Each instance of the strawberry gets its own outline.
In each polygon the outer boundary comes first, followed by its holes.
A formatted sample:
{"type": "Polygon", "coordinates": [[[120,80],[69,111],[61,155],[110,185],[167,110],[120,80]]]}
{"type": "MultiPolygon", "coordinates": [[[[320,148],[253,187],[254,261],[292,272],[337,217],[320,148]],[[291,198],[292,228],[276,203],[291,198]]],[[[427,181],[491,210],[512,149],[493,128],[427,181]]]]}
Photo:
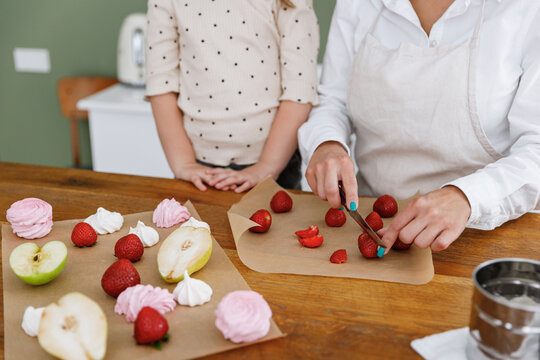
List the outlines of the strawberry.
{"type": "Polygon", "coordinates": [[[92,246],[96,243],[97,239],[97,234],[93,227],[87,223],[83,222],[79,222],[81,223],[76,224],[72,231],[71,239],[75,246],[79,247],[92,246]]]}
{"type": "Polygon", "coordinates": [[[137,235],[133,234],[128,234],[117,241],[114,249],[115,255],[119,259],[127,259],[133,262],[140,260],[144,252],[144,246],[140,239],[137,235]]]}
{"type": "Polygon", "coordinates": [[[258,233],[263,233],[268,231],[271,225],[271,221],[272,221],[270,213],[265,209],[261,209],[257,211],[250,217],[250,221],[251,220],[259,224],[259,226],[254,226],[248,229],[250,230],[250,231],[258,233]]]}
{"type": "Polygon", "coordinates": [[[360,251],[364,257],[369,258],[377,258],[377,254],[378,246],[369,236],[367,233],[362,233],[358,238],[358,246],[360,251]]]}
{"type": "Polygon", "coordinates": [[[392,247],[392,249],[397,250],[405,250],[409,249],[412,244],[413,243],[407,244],[403,242],[399,239],[398,240],[397,238],[392,247]]]}
{"type": "Polygon", "coordinates": [[[386,218],[394,216],[398,210],[398,206],[396,200],[392,196],[388,195],[383,195],[376,200],[373,205],[373,211],[377,212],[380,216],[386,218]]]}
{"type": "Polygon", "coordinates": [[[308,229],[304,230],[299,230],[294,233],[301,238],[313,237],[314,236],[319,234],[319,228],[315,225],[311,225],[308,229]]]}
{"type": "Polygon", "coordinates": [[[304,238],[299,238],[298,241],[304,246],[310,248],[315,248],[320,246],[323,242],[323,236],[321,235],[315,235],[315,236],[304,238]]]}
{"type": "Polygon", "coordinates": [[[336,209],[332,208],[330,208],[326,214],[325,217],[325,221],[328,226],[333,227],[341,227],[346,221],[346,216],[343,210],[336,209]]]}
{"type": "Polygon", "coordinates": [[[364,219],[367,223],[375,232],[383,228],[383,222],[380,216],[377,212],[373,211],[364,219]]]}
{"type": "Polygon", "coordinates": [[[347,261],[347,254],[345,249],[340,249],[336,251],[331,255],[330,260],[333,263],[339,264],[343,263],[347,261]]]}
{"type": "MultiPolygon", "coordinates": [[[[138,344],[148,344],[157,342],[165,338],[169,329],[168,322],[158,311],[151,307],[145,305],[139,312],[136,320],[134,324],[134,336],[138,344]]],[[[160,343],[157,347],[160,348],[160,343]]]]}
{"type": "Polygon", "coordinates": [[[104,273],[101,280],[101,284],[104,291],[111,296],[116,297],[127,288],[135,285],[140,284],[140,277],[137,271],[131,262],[126,259],[119,259],[110,266],[104,273]]]}
{"type": "Polygon", "coordinates": [[[272,198],[270,204],[271,209],[276,213],[281,213],[290,211],[293,205],[293,203],[292,199],[289,195],[289,194],[282,190],[279,190],[272,198]]]}

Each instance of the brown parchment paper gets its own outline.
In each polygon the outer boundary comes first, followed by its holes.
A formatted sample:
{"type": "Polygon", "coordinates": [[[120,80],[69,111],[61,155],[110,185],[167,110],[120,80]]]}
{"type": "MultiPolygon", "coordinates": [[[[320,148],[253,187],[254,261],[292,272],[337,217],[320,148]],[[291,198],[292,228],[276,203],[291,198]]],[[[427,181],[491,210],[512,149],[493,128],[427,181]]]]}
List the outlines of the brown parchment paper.
{"type": "MultiPolygon", "coordinates": [[[[241,201],[229,209],[228,216],[239,256],[242,262],[252,270],[264,273],[283,273],[356,278],[415,284],[426,284],[433,278],[434,272],[431,250],[418,248],[413,246],[407,251],[391,251],[381,259],[366,259],[361,255],[357,245],[357,238],[362,231],[358,224],[347,214],[347,221],[342,227],[332,228],[327,226],[324,219],[329,207],[328,203],[311,194],[289,194],[293,200],[293,207],[290,212],[278,214],[271,211],[269,203],[274,194],[282,188],[269,177],[255,187],[243,197],[241,201]],[[301,247],[294,232],[316,224],[324,238],[323,244],[318,248],[301,247]],[[272,225],[267,233],[257,234],[246,230],[256,224],[248,218],[261,207],[267,209],[272,214],[272,225]],[[329,261],[331,254],[337,249],[347,249],[348,262],[341,264],[334,264],[329,261]]],[[[365,218],[371,211],[375,198],[359,198],[358,210],[365,218]]],[[[398,201],[398,208],[403,209],[411,199],[398,201]]],[[[385,227],[392,219],[383,219],[385,227]]]]}
{"type": "MultiPolygon", "coordinates": [[[[212,300],[202,306],[193,308],[177,305],[174,311],[164,314],[170,326],[170,340],[162,345],[164,350],[160,351],[150,346],[137,345],[133,337],[133,323],[128,323],[124,317],[114,313],[115,299],[107,295],[101,288],[101,277],[107,267],[115,261],[114,248],[117,239],[127,234],[130,226],[134,228],[138,220],[157,229],[160,236],[160,242],[151,248],[146,248],[142,259],[134,264],[140,275],[142,284],[149,284],[173,291],[177,284],[167,284],[159,275],[157,264],[157,253],[163,239],[180,225],[166,229],[156,228],[152,221],[152,211],[136,214],[124,215],[124,223],[122,229],[110,235],[98,235],[98,243],[90,248],[78,248],[73,246],[70,239],[72,228],[81,220],[55,221],[52,232],[42,239],[34,240],[24,240],[15,236],[9,225],[2,225],[2,251],[5,341],[4,346],[6,359],[52,359],[40,346],[37,339],[27,336],[21,328],[22,315],[27,306],[41,307],[49,304],[69,292],[78,291],[88,296],[98,303],[106,314],[108,325],[108,339],[106,359],[183,359],[199,357],[247,345],[248,344],[234,344],[224,339],[220,331],[214,325],[215,318],[214,311],[222,297],[231,291],[250,288],[214,238],[211,259],[204,268],[191,276],[203,280],[213,288],[212,300]],[[66,266],[61,275],[48,284],[35,287],[27,284],[18,279],[9,266],[9,255],[16,246],[26,241],[35,241],[40,247],[50,240],[60,240],[65,242],[68,248],[68,258],[66,266]]],[[[284,336],[272,319],[271,330],[260,342],[284,336]]],[[[193,216],[200,219],[194,206],[188,201],[185,205],[193,216]]]]}

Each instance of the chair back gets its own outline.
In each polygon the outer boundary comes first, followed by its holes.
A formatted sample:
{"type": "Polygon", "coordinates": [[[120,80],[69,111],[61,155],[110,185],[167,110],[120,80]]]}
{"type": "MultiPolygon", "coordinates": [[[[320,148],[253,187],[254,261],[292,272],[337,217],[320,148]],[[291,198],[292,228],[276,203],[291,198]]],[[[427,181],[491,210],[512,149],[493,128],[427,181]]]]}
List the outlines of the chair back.
{"type": "Polygon", "coordinates": [[[78,77],[64,77],[59,80],[57,86],[57,90],[60,107],[63,115],[69,119],[79,119],[88,117],[87,111],[77,109],[77,102],[81,99],[91,95],[119,82],[116,78],[108,77],[76,76],[78,77]]]}

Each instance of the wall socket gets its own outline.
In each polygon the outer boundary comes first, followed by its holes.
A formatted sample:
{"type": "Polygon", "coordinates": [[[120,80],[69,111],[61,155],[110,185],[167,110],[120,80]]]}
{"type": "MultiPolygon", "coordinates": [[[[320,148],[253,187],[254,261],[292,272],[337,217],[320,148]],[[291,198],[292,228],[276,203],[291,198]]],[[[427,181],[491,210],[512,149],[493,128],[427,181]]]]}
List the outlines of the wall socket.
{"type": "Polygon", "coordinates": [[[13,52],[15,69],[18,72],[45,73],[49,73],[51,69],[50,61],[50,57],[48,49],[30,48],[15,48],[13,52]]]}

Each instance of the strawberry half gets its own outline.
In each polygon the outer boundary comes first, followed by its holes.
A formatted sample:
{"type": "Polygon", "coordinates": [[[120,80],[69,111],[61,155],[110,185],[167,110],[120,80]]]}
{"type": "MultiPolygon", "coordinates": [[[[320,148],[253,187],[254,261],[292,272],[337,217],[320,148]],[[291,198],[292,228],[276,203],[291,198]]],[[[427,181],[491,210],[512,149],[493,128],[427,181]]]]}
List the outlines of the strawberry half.
{"type": "Polygon", "coordinates": [[[312,237],[319,234],[319,228],[315,225],[311,225],[310,227],[305,230],[299,230],[294,233],[301,238],[305,238],[312,237]]]}
{"type": "Polygon", "coordinates": [[[378,246],[369,236],[367,233],[363,233],[359,235],[358,240],[358,247],[362,255],[367,258],[377,258],[377,254],[378,246]]]}
{"type": "Polygon", "coordinates": [[[367,223],[375,232],[383,228],[383,222],[380,216],[377,212],[373,211],[364,219],[367,223]]]}
{"type": "Polygon", "coordinates": [[[271,209],[275,212],[277,213],[281,213],[290,211],[293,205],[293,203],[292,199],[289,194],[282,190],[279,190],[272,198],[270,204],[271,209]]]}
{"type": "Polygon", "coordinates": [[[412,244],[413,243],[407,244],[405,243],[400,240],[401,239],[396,239],[396,240],[392,246],[392,249],[397,250],[406,250],[410,248],[412,244]]]}
{"type": "Polygon", "coordinates": [[[119,259],[110,266],[104,273],[101,280],[101,284],[104,291],[111,296],[116,297],[127,288],[135,285],[140,284],[140,277],[137,271],[131,262],[126,259],[119,259]]]}
{"type": "Polygon", "coordinates": [[[386,218],[394,216],[398,210],[398,206],[396,200],[392,196],[388,195],[383,195],[376,200],[373,205],[373,211],[377,212],[380,216],[386,218]]]}
{"type": "MultiPolygon", "coordinates": [[[[134,336],[138,344],[148,344],[157,342],[165,338],[167,335],[169,328],[167,320],[156,310],[151,307],[147,306],[141,309],[134,324],[134,336]]],[[[158,348],[161,349],[160,344],[158,348]]]]}
{"type": "Polygon", "coordinates": [[[135,234],[129,234],[120,238],[115,245],[115,256],[119,259],[127,259],[133,262],[140,260],[144,252],[144,246],[139,237],[135,234]]]}
{"type": "Polygon", "coordinates": [[[312,237],[303,238],[299,238],[298,241],[304,246],[310,248],[315,248],[320,246],[323,242],[323,236],[321,235],[316,235],[312,237]]]}
{"type": "Polygon", "coordinates": [[[340,227],[345,224],[346,220],[346,216],[343,210],[336,209],[332,208],[330,208],[327,212],[325,216],[325,221],[328,226],[333,227],[340,227]]]}
{"type": "Polygon", "coordinates": [[[331,255],[330,260],[333,263],[339,264],[343,263],[347,261],[347,254],[345,249],[340,249],[336,251],[331,255]]]}
{"type": "Polygon", "coordinates": [[[72,231],[71,239],[75,246],[80,247],[88,247],[92,246],[96,243],[97,239],[97,233],[90,224],[83,222],[79,222],[81,223],[76,224],[72,231]]]}
{"type": "Polygon", "coordinates": [[[250,221],[251,220],[259,224],[259,226],[254,226],[248,229],[250,230],[250,231],[258,233],[263,233],[268,231],[271,225],[272,220],[271,215],[266,209],[261,209],[257,211],[250,217],[250,221]]]}

